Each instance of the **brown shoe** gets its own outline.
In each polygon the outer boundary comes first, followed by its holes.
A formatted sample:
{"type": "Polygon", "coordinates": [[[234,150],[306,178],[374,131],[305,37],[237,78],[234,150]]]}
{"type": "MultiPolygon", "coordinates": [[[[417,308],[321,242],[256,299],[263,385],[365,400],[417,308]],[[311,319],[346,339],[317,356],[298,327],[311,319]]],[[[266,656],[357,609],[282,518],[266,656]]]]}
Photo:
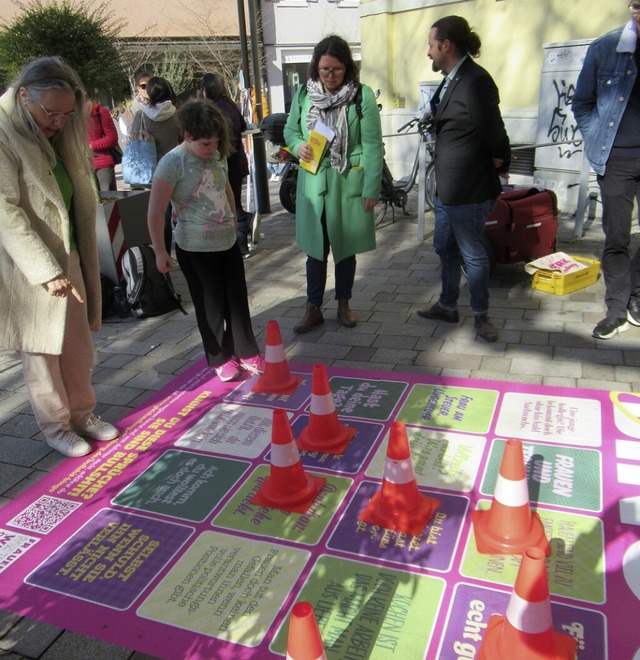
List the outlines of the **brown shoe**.
{"type": "Polygon", "coordinates": [[[351,311],[349,307],[349,301],[345,299],[338,301],[337,317],[343,326],[349,328],[355,327],[357,320],[355,316],[351,311]]]}
{"type": "Polygon", "coordinates": [[[311,304],[307,304],[305,314],[301,322],[294,326],[293,330],[297,334],[302,334],[311,330],[315,327],[324,323],[324,320],[321,309],[311,304]]]}
{"type": "Polygon", "coordinates": [[[459,313],[457,310],[453,311],[442,308],[437,301],[431,308],[417,311],[418,316],[431,320],[441,320],[450,323],[459,323],[459,313]]]}
{"type": "Polygon", "coordinates": [[[478,337],[488,342],[495,342],[498,338],[498,331],[493,325],[486,313],[475,315],[474,324],[478,337]]]}

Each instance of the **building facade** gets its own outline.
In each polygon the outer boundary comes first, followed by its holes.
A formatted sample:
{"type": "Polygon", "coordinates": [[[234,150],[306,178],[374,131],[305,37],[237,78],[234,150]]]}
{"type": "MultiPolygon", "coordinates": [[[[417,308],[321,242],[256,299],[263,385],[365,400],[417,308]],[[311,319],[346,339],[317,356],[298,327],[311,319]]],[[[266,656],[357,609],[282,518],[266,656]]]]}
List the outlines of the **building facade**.
{"type": "Polygon", "coordinates": [[[324,37],[330,34],[337,34],[342,37],[350,44],[356,61],[361,61],[359,4],[358,0],[266,0],[261,3],[265,62],[272,112],[288,112],[293,94],[298,85],[305,81],[314,46],[324,37]]]}
{"type": "MultiPolygon", "coordinates": [[[[479,63],[491,73],[500,91],[501,109],[512,143],[518,145],[535,145],[531,168],[534,184],[557,191],[560,209],[571,212],[577,208],[579,194],[587,195],[579,186],[582,166],[582,147],[570,106],[574,87],[588,43],[594,38],[627,22],[630,18],[627,0],[601,0],[597,3],[570,3],[565,0],[542,0],[535,2],[520,0],[361,0],[362,77],[382,91],[380,100],[383,105],[383,133],[391,135],[412,116],[424,110],[431,90],[439,83],[442,75],[433,72],[427,54],[429,29],[441,17],[454,14],[464,16],[481,37],[482,45],[479,63]]],[[[395,176],[408,172],[415,150],[415,136],[411,139],[387,139],[387,159],[395,176]]],[[[592,176],[589,188],[598,189],[592,176]]]]}

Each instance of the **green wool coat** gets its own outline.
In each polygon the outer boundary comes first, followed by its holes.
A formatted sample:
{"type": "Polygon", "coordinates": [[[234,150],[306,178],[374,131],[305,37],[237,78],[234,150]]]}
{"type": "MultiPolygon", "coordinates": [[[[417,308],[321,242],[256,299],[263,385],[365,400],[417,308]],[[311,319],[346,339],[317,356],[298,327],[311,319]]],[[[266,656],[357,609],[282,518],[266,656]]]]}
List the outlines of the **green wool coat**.
{"type": "MultiPolygon", "coordinates": [[[[335,263],[355,254],[372,250],[376,248],[374,212],[364,210],[364,198],[379,199],[383,161],[383,149],[380,116],[375,97],[370,87],[362,85],[362,118],[358,117],[355,104],[351,103],[348,110],[348,167],[342,175],[331,167],[328,153],[324,156],[316,175],[301,168],[298,175],[296,205],[296,242],[306,254],[319,260],[323,259],[323,235],[320,217],[325,210],[330,245],[335,263]]],[[[297,155],[299,147],[308,140],[306,118],[310,105],[309,95],[304,93],[300,99],[301,86],[294,98],[284,132],[286,143],[293,153],[297,155]]]]}

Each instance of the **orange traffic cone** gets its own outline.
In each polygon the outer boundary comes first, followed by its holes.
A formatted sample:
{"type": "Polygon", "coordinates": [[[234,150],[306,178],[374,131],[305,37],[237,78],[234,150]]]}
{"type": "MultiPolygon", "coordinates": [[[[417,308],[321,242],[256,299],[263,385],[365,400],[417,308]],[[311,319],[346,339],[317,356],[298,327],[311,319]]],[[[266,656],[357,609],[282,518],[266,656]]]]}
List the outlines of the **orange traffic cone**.
{"type": "Polygon", "coordinates": [[[307,426],[302,430],[298,439],[298,445],[301,449],[339,455],[344,453],[347,446],[356,433],[356,429],[339,423],[332,394],[330,388],[325,366],[317,363],[313,369],[311,407],[309,422],[307,426]]]}
{"type": "Polygon", "coordinates": [[[494,500],[489,510],[476,510],[472,512],[475,539],[478,552],[482,554],[519,554],[529,547],[536,547],[542,550],[546,555],[550,555],[550,547],[539,514],[531,512],[522,445],[521,441],[510,439],[506,442],[494,494],[494,500]]]}
{"type": "Polygon", "coordinates": [[[251,392],[286,394],[291,394],[298,386],[303,379],[299,376],[295,376],[290,373],[288,364],[284,350],[280,330],[277,321],[269,320],[267,326],[265,353],[265,367],[264,372],[253,386],[251,392]]]}
{"type": "Polygon", "coordinates": [[[307,602],[299,602],[294,605],[290,617],[286,660],[326,660],[327,658],[315,617],[312,605],[307,602]]]}
{"type": "Polygon", "coordinates": [[[305,474],[286,411],[279,409],[274,409],[272,419],[272,435],[270,476],[266,478],[262,485],[251,501],[254,504],[261,506],[299,513],[305,513],[326,482],[325,478],[305,474]]]}
{"type": "Polygon", "coordinates": [[[416,536],[422,532],[440,504],[438,499],[428,497],[419,492],[414,472],[406,430],[405,423],[396,421],[392,423],[389,440],[382,488],[371,499],[359,517],[362,521],[416,536]]]}
{"type": "Polygon", "coordinates": [[[505,618],[496,614],[491,616],[477,656],[478,660],[504,660],[515,658],[522,660],[575,660],[577,641],[569,635],[556,633],[553,628],[545,559],[545,553],[538,548],[527,548],[524,552],[505,618]]]}

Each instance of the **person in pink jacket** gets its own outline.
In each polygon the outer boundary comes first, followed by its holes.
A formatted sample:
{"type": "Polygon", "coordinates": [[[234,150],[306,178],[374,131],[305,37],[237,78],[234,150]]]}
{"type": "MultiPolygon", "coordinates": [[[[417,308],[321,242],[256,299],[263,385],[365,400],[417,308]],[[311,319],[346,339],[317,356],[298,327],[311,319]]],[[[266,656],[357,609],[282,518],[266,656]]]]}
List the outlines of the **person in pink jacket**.
{"type": "Polygon", "coordinates": [[[99,190],[106,190],[113,191],[117,190],[115,170],[115,162],[111,150],[118,145],[118,135],[117,130],[108,110],[96,101],[87,100],[88,112],[87,131],[90,147],[93,153],[93,165],[96,175],[99,190]]]}

